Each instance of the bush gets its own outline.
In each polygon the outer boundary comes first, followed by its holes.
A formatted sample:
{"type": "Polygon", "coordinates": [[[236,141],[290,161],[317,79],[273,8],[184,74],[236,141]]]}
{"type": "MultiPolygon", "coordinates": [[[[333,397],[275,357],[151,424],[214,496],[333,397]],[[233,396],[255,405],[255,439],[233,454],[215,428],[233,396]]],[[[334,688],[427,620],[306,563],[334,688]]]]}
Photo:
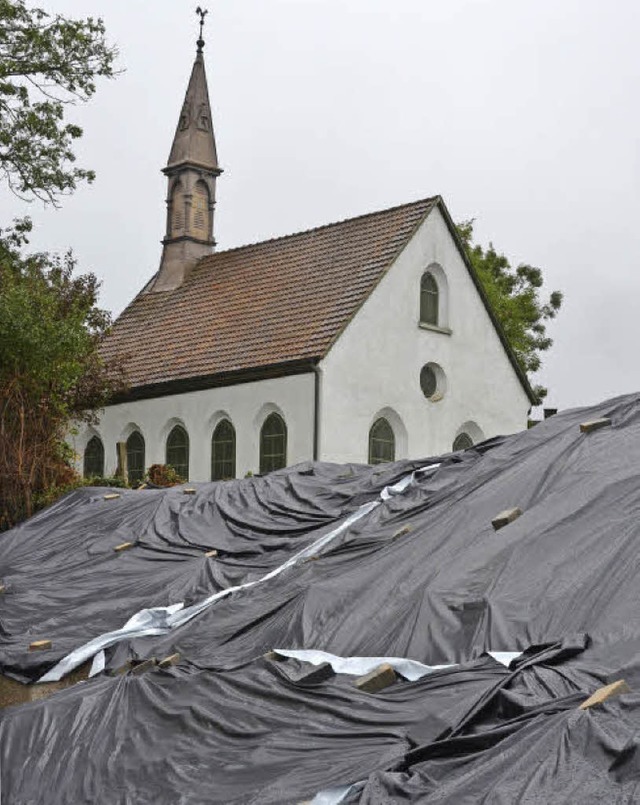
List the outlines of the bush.
{"type": "Polygon", "coordinates": [[[161,487],[170,487],[184,483],[185,481],[175,470],[171,465],[163,464],[153,464],[148,469],[146,475],[146,480],[151,484],[161,487]]]}

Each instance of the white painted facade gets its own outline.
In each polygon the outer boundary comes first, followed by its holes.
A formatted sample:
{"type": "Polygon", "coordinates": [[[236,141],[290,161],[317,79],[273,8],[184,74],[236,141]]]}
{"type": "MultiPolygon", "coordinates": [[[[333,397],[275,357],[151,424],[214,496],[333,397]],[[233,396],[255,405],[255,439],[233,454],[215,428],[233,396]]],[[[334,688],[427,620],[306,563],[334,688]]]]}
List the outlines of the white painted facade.
{"type": "MultiPolygon", "coordinates": [[[[395,458],[422,457],[450,451],[456,436],[464,431],[475,441],[525,428],[530,401],[511,363],[439,209],[434,208],[320,364],[318,421],[319,433],[319,459],[338,462],[367,462],[370,429],[376,418],[385,417],[395,433],[395,458]],[[435,276],[439,291],[439,328],[420,325],[420,281],[427,268],[435,276]],[[427,400],[420,387],[420,370],[427,363],[435,366],[439,380],[437,397],[427,400]]],[[[315,374],[310,373],[122,403],[105,408],[97,427],[84,429],[71,439],[81,471],[84,448],[92,435],[99,435],[105,448],[105,475],[116,472],[116,442],[126,440],[133,430],[139,430],[146,442],[145,466],[165,462],[166,439],[173,426],[180,423],[190,436],[190,480],[203,481],[211,478],[211,436],[221,418],[229,418],[236,431],[236,476],[259,471],[260,428],[267,416],[275,410],[287,424],[287,464],[313,459],[315,374]]]]}
{"type": "Polygon", "coordinates": [[[117,466],[116,443],[127,439],[133,430],[139,430],[145,440],[147,467],[155,463],[164,464],[167,435],[176,424],[182,425],[190,436],[189,475],[192,481],[205,481],[211,478],[211,440],[214,429],[221,419],[228,418],[236,429],[236,469],[238,477],[244,477],[248,471],[257,474],[259,466],[259,439],[261,426],[269,414],[276,412],[282,416],[287,426],[287,458],[290,465],[309,459],[313,455],[314,377],[311,373],[123,403],[107,407],[103,412],[97,427],[85,428],[69,439],[78,458],[77,469],[82,472],[82,458],[86,444],[93,435],[101,437],[105,450],[105,475],[112,476],[117,466]]]}
{"type": "Polygon", "coordinates": [[[474,442],[497,435],[516,432],[525,428],[530,402],[515,372],[439,209],[433,210],[322,362],[321,455],[337,462],[368,460],[368,432],[377,417],[386,416],[396,436],[396,458],[428,456],[450,451],[457,434],[467,432],[474,442]],[[420,280],[427,268],[435,276],[440,292],[439,330],[420,327],[420,280]],[[428,363],[437,364],[443,371],[442,399],[434,403],[423,395],[419,381],[421,367],[428,363]]]}

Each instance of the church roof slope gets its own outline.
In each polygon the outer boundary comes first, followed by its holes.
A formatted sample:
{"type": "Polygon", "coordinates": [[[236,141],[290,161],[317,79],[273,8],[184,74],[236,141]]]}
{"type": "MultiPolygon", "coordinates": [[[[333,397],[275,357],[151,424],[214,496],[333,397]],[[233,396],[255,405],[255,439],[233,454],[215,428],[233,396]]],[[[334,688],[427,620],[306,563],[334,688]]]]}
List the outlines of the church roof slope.
{"type": "MultiPolygon", "coordinates": [[[[271,240],[218,252],[202,259],[179,287],[169,292],[155,293],[144,289],[121,314],[101,349],[106,360],[124,361],[131,397],[156,396],[206,385],[218,378],[228,378],[227,382],[237,382],[275,367],[287,368],[322,359],[426,217],[438,205],[455,237],[455,229],[440,197],[436,196],[271,240]]],[[[532,391],[496,320],[469,262],[465,261],[518,376],[530,398],[532,391]]]]}
{"type": "Polygon", "coordinates": [[[107,359],[124,358],[131,388],[251,369],[324,356],[339,333],[362,304],[418,226],[439,200],[435,197],[283,237],[215,253],[201,260],[182,285],[169,293],[140,293],[119,317],[102,348],[107,359]]]}

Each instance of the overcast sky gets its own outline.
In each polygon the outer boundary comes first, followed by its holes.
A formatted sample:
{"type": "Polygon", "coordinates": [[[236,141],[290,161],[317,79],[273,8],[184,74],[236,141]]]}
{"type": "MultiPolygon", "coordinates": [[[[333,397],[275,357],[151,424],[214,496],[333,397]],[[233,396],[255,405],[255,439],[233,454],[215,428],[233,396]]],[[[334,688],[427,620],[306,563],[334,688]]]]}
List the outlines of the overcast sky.
{"type": "MultiPolygon", "coordinates": [[[[640,390],[640,224],[640,162],[638,140],[640,117],[640,2],[632,0],[306,0],[210,0],[205,53],[220,163],[225,171],[218,183],[215,235],[221,249],[296,231],[435,194],[442,194],[455,221],[475,217],[477,240],[491,241],[515,263],[526,262],[542,267],[548,290],[562,289],[566,303],[550,329],[555,343],[537,380],[551,388],[547,403],[562,408],[591,403],[621,393],[640,390]]],[[[59,211],[34,203],[27,208],[37,225],[33,246],[54,251],[73,247],[82,269],[94,271],[103,280],[101,304],[117,314],[158,268],[164,231],[165,166],[194,55],[197,26],[194,0],[39,0],[38,5],[70,16],[103,16],[111,40],[119,47],[122,76],[100,84],[94,100],[70,114],[84,129],[77,162],[97,171],[97,181],[66,200],[59,211]]],[[[4,188],[0,193],[0,221],[26,211],[4,188]]]]}

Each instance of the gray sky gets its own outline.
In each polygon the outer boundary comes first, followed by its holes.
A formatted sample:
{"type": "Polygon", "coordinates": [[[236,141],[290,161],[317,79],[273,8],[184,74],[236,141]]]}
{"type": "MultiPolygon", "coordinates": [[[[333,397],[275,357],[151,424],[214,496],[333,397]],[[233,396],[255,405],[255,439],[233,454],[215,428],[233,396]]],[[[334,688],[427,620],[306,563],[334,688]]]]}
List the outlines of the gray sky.
{"type": "MultiPolygon", "coordinates": [[[[215,233],[221,249],[299,230],[438,193],[443,196],[455,220],[476,217],[476,238],[505,252],[513,263],[526,262],[542,267],[549,289],[565,292],[565,306],[549,330],[555,340],[538,380],[551,388],[547,404],[565,408],[640,389],[639,335],[640,259],[639,55],[640,3],[631,0],[363,0],[209,0],[205,53],[219,157],[225,172],[219,181],[215,233]]],[[[197,31],[194,0],[39,0],[38,5],[72,16],[102,16],[126,72],[111,82],[103,81],[90,105],[71,111],[70,118],[84,127],[77,162],[98,172],[97,181],[66,200],[61,211],[18,203],[4,188],[0,193],[0,221],[29,211],[37,225],[33,247],[55,251],[73,247],[82,269],[94,271],[103,281],[101,304],[117,314],[158,267],[164,230],[165,165],[194,56],[197,31]]]]}

